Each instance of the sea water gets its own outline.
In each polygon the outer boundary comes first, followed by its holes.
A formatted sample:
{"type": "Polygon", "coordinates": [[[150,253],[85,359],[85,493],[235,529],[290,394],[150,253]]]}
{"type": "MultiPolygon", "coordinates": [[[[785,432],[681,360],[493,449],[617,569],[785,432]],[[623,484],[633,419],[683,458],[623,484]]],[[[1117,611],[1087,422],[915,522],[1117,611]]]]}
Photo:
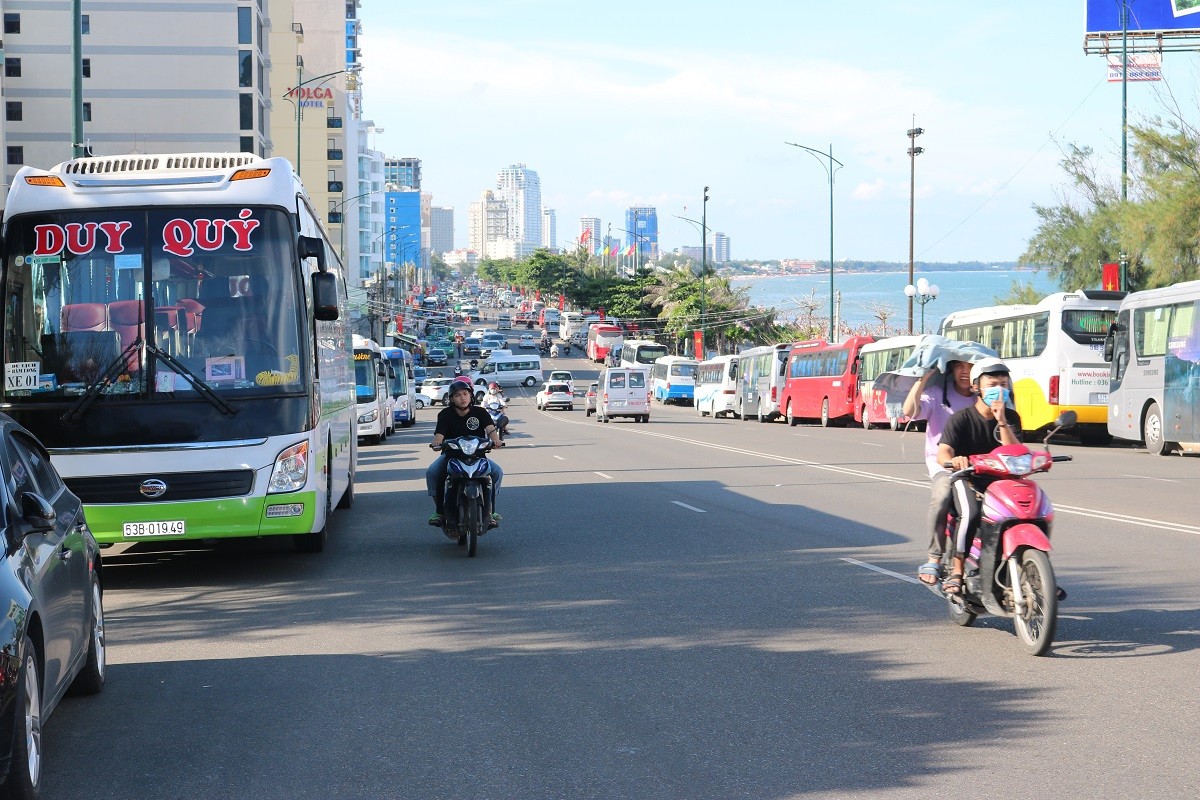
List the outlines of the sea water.
{"type": "MultiPolygon", "coordinates": [[[[939,295],[924,307],[926,331],[936,331],[943,317],[955,311],[994,305],[1010,294],[1014,281],[1030,285],[1042,296],[1062,290],[1044,272],[999,270],[917,273],[915,280],[923,277],[939,288],[939,295]]],[[[906,272],[835,273],[833,277],[834,292],[840,293],[840,318],[844,325],[878,334],[880,322],[875,310],[881,306],[892,311],[887,321],[888,331],[892,334],[907,328],[907,298],[903,291],[909,280],[906,272]]],[[[732,282],[735,289],[748,285],[750,305],[775,308],[780,321],[790,321],[807,313],[799,304],[812,298],[818,303],[814,317],[827,319],[829,314],[829,272],[801,276],[735,277],[732,282]]],[[[921,304],[914,298],[913,325],[916,332],[921,330],[921,304]]]]}

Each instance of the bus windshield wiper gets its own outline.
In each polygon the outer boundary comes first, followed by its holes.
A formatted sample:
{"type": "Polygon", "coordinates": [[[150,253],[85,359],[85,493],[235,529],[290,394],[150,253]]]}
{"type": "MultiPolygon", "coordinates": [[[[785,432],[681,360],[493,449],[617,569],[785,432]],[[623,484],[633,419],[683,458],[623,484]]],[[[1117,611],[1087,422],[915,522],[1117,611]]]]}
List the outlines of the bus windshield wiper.
{"type": "Polygon", "coordinates": [[[190,369],[164,350],[153,344],[147,344],[147,350],[155,355],[157,359],[163,361],[177,373],[186,379],[193,389],[223,414],[230,416],[235,416],[238,412],[216,393],[190,369]]]}
{"type": "Polygon", "coordinates": [[[143,340],[139,337],[130,342],[99,376],[88,385],[85,391],[60,418],[62,422],[69,423],[78,420],[87,409],[103,391],[116,377],[131,355],[141,347],[143,340]]]}

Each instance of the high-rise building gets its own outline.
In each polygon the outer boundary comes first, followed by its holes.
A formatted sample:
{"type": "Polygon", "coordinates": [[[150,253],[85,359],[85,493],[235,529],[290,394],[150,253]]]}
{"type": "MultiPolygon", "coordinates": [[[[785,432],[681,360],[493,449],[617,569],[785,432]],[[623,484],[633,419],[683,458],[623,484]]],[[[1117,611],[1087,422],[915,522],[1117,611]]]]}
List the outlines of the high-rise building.
{"type": "Polygon", "coordinates": [[[490,190],[485,190],[479,201],[473,201],[468,208],[468,248],[478,253],[481,258],[494,258],[505,257],[491,254],[500,250],[497,242],[509,239],[508,228],[509,215],[506,202],[490,190]]]}
{"type": "Polygon", "coordinates": [[[508,238],[535,248],[540,247],[542,243],[542,211],[540,181],[538,174],[523,164],[515,164],[500,170],[497,179],[497,189],[500,197],[505,201],[508,215],[508,238]]]}
{"type": "Polygon", "coordinates": [[[405,158],[390,158],[385,161],[384,168],[384,179],[386,183],[390,183],[402,188],[421,190],[421,159],[413,157],[405,158]]]}
{"type": "Polygon", "coordinates": [[[729,238],[721,232],[714,232],[713,237],[712,251],[714,263],[723,263],[731,261],[731,251],[729,238]]]}
{"type": "MultiPolygon", "coordinates": [[[[249,152],[269,156],[268,142],[273,135],[287,139],[287,129],[273,131],[267,109],[286,84],[272,80],[267,67],[270,43],[265,34],[268,21],[260,3],[244,0],[222,4],[138,2],[86,4],[82,39],[83,145],[96,155],[197,152],[249,152]]],[[[22,164],[46,168],[73,158],[73,110],[70,94],[73,72],[70,50],[73,27],[69,3],[4,2],[3,51],[5,188],[22,164]]]]}
{"type": "Polygon", "coordinates": [[[630,243],[635,245],[635,251],[639,253],[640,263],[648,261],[657,261],[659,257],[659,237],[657,213],[656,208],[652,206],[633,206],[627,209],[625,216],[625,230],[632,232],[630,243]]]}
{"type": "Polygon", "coordinates": [[[579,236],[574,244],[578,246],[582,243],[590,253],[595,254],[599,252],[601,245],[601,222],[600,218],[592,217],[581,217],[580,221],[579,236]]]}
{"type": "Polygon", "coordinates": [[[542,212],[542,235],[541,246],[547,248],[553,252],[557,250],[557,236],[556,213],[555,209],[543,207],[542,212]]]}
{"type": "Polygon", "coordinates": [[[450,207],[431,207],[431,252],[441,256],[454,250],[454,210],[450,207]]]}
{"type": "Polygon", "coordinates": [[[417,267],[421,267],[421,192],[389,186],[385,194],[385,216],[384,229],[380,242],[373,243],[372,250],[376,252],[382,252],[382,259],[386,264],[403,265],[417,267]]]}

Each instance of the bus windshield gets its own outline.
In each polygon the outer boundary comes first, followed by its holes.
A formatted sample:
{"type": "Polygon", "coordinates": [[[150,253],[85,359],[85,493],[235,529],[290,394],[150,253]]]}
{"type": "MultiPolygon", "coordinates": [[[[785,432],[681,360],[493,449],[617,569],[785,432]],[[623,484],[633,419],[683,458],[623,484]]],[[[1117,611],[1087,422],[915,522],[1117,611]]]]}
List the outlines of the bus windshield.
{"type": "Polygon", "coordinates": [[[378,361],[370,350],[354,350],[354,359],[356,394],[358,402],[369,402],[375,399],[377,392],[377,386],[376,382],[379,368],[378,361]]]}
{"type": "Polygon", "coordinates": [[[667,349],[665,345],[644,345],[636,348],[635,358],[637,363],[653,365],[655,361],[668,355],[667,349]]]}
{"type": "Polygon", "coordinates": [[[25,214],[8,221],[5,240],[7,260],[4,329],[6,376],[23,375],[22,381],[5,381],[4,400],[16,404],[72,399],[90,392],[103,401],[195,399],[198,391],[253,396],[303,391],[307,377],[299,366],[307,356],[301,322],[305,303],[300,287],[288,216],[282,210],[236,206],[175,207],[25,214]]]}

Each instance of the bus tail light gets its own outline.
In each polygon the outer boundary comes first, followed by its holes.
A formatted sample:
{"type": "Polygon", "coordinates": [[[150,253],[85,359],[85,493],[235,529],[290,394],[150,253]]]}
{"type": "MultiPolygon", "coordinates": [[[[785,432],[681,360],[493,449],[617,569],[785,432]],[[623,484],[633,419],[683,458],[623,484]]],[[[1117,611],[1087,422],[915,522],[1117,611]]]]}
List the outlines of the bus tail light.
{"type": "Polygon", "coordinates": [[[775,385],[771,387],[770,398],[772,403],[778,403],[778,397],[777,395],[778,389],[775,385]]]}
{"type": "Polygon", "coordinates": [[[1048,403],[1051,405],[1059,405],[1059,398],[1060,376],[1055,375],[1050,377],[1048,391],[1048,403]]]}

